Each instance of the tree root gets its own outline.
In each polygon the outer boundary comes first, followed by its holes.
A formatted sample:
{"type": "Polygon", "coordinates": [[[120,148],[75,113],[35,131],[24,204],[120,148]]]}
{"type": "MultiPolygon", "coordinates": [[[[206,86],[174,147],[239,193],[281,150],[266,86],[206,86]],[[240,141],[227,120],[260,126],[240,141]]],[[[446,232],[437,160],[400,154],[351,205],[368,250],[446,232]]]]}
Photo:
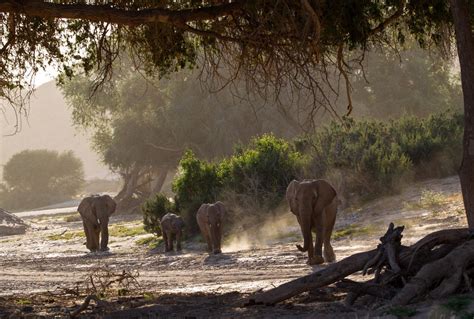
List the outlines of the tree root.
{"type": "Polygon", "coordinates": [[[245,305],[261,304],[272,305],[290,298],[303,292],[322,287],[338,282],[337,286],[351,291],[345,300],[348,305],[353,304],[358,297],[365,295],[370,295],[384,299],[391,299],[392,305],[404,305],[419,298],[426,296],[437,298],[456,292],[461,286],[470,291],[471,287],[471,279],[474,275],[474,243],[468,240],[473,237],[468,229],[453,229],[438,231],[428,235],[409,247],[400,245],[404,226],[396,227],[391,223],[385,235],[380,238],[381,242],[376,249],[352,255],[319,271],[283,284],[267,291],[262,292],[248,298],[245,305]],[[343,278],[362,270],[364,274],[375,273],[375,277],[364,283],[349,282],[343,278]]]}
{"type": "Polygon", "coordinates": [[[85,299],[83,303],[80,307],[70,314],[70,315],[71,318],[75,318],[82,312],[87,309],[91,301],[94,300],[98,306],[105,304],[105,302],[100,300],[96,295],[88,295],[85,299]]]}
{"type": "Polygon", "coordinates": [[[392,287],[376,283],[371,281],[367,282],[356,282],[348,279],[344,279],[336,284],[336,287],[345,289],[349,292],[344,303],[349,306],[354,304],[355,301],[361,296],[365,295],[369,295],[383,299],[388,300],[392,299],[395,295],[397,291],[392,287]]]}
{"type": "MultiPolygon", "coordinates": [[[[474,261],[474,241],[468,241],[456,248],[446,256],[436,261],[425,265],[421,269],[399,293],[392,300],[392,305],[404,305],[417,298],[423,296],[428,290],[430,298],[438,298],[446,296],[455,292],[465,279],[465,271],[467,266],[474,261]],[[434,285],[440,283],[437,287],[434,285]],[[430,293],[429,290],[434,287],[430,293]]],[[[469,281],[469,287],[470,289],[470,278],[469,281]]]]}
{"type": "Polygon", "coordinates": [[[401,269],[398,264],[397,257],[399,251],[401,247],[401,238],[404,237],[400,234],[404,231],[404,226],[402,226],[395,228],[393,223],[390,223],[389,227],[385,235],[380,238],[381,244],[378,245],[377,250],[377,254],[374,258],[367,262],[363,269],[363,275],[366,275],[370,267],[373,273],[375,270],[375,281],[378,282],[380,274],[384,266],[389,265],[391,270],[395,273],[400,273],[401,269]]]}

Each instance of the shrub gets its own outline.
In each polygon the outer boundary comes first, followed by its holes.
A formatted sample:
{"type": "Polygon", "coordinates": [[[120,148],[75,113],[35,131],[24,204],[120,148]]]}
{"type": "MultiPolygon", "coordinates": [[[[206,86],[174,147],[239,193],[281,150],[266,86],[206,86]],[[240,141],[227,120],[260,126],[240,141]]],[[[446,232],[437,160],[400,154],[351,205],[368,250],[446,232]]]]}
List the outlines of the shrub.
{"type": "Polygon", "coordinates": [[[190,233],[197,233],[198,227],[195,218],[195,214],[202,203],[215,202],[222,188],[222,184],[218,172],[217,165],[197,158],[192,151],[188,150],[180,161],[178,173],[173,182],[172,188],[176,195],[176,205],[181,214],[190,233]]]}
{"type": "Polygon", "coordinates": [[[163,216],[167,213],[176,212],[176,208],[175,203],[169,200],[165,195],[161,194],[156,194],[155,197],[148,200],[142,205],[143,220],[144,226],[145,231],[155,234],[157,236],[161,235],[160,221],[163,216]]]}
{"type": "Polygon", "coordinates": [[[287,141],[277,138],[270,134],[265,134],[252,140],[247,148],[243,148],[230,158],[222,161],[219,166],[219,172],[222,182],[224,188],[253,199],[264,207],[271,208],[279,204],[289,182],[293,179],[300,175],[304,165],[304,160],[301,154],[296,151],[287,141]]]}
{"type": "Polygon", "coordinates": [[[309,168],[313,176],[322,177],[331,175],[333,170],[340,170],[344,172],[346,180],[346,193],[354,193],[367,197],[379,195],[396,190],[406,176],[414,175],[419,178],[434,177],[440,177],[455,173],[460,161],[462,129],[462,116],[456,113],[447,112],[433,115],[425,119],[421,119],[413,117],[405,117],[395,121],[385,122],[373,120],[356,121],[352,119],[345,119],[343,123],[334,122],[306,140],[297,140],[298,145],[305,148],[312,160],[309,168]],[[312,145],[311,149],[305,145],[312,145]]]}
{"type": "Polygon", "coordinates": [[[261,207],[272,208],[280,202],[289,182],[298,176],[303,168],[304,160],[302,155],[296,151],[291,144],[270,134],[254,138],[246,147],[238,147],[233,156],[224,159],[219,162],[211,163],[198,159],[191,151],[187,151],[181,160],[178,173],[173,183],[173,190],[176,194],[177,206],[181,212],[190,233],[197,231],[197,225],[195,219],[195,213],[201,204],[223,199],[224,193],[231,192],[238,197],[258,203],[261,207]]]}
{"type": "Polygon", "coordinates": [[[72,151],[60,153],[56,151],[48,150],[25,150],[13,155],[3,167],[3,177],[4,183],[0,184],[0,206],[14,210],[35,208],[49,205],[72,199],[82,188],[84,181],[83,163],[80,159],[76,157],[72,151]]]}

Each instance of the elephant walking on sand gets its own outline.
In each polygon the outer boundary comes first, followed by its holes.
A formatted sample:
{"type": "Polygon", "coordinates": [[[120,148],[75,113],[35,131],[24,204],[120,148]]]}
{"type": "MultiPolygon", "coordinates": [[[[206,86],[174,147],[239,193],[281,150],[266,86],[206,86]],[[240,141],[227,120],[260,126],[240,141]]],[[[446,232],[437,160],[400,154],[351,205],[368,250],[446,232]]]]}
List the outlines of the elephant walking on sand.
{"type": "Polygon", "coordinates": [[[175,214],[171,213],[167,213],[167,214],[163,216],[160,222],[163,239],[165,243],[165,252],[173,251],[173,241],[176,240],[176,247],[177,251],[181,251],[181,244],[182,230],[185,225],[181,217],[175,214]]]}
{"type": "Polygon", "coordinates": [[[215,254],[221,253],[222,224],[223,219],[226,212],[226,208],[222,202],[219,201],[213,204],[202,204],[197,212],[196,216],[197,222],[203,236],[207,243],[208,251],[209,253],[213,252],[215,254]]]}
{"type": "Polygon", "coordinates": [[[108,195],[95,195],[93,196],[87,197],[82,200],[78,207],[78,211],[80,214],[83,222],[84,230],[86,237],[86,246],[92,253],[100,249],[100,251],[108,251],[108,239],[109,241],[108,227],[109,217],[115,212],[116,206],[116,202],[108,195]],[[99,236],[101,237],[99,246],[99,236]]]}
{"type": "Polygon", "coordinates": [[[325,180],[307,180],[301,181],[294,180],[287,186],[286,196],[291,212],[296,216],[302,232],[304,240],[304,246],[297,245],[298,249],[303,252],[308,252],[308,264],[322,264],[324,261],[329,262],[335,261],[335,255],[330,240],[334,226],[337,212],[337,203],[336,192],[332,186],[325,180]],[[311,230],[315,229],[316,235],[315,246],[313,251],[312,236],[311,230]],[[322,248],[324,242],[324,260],[322,256],[322,248]]]}

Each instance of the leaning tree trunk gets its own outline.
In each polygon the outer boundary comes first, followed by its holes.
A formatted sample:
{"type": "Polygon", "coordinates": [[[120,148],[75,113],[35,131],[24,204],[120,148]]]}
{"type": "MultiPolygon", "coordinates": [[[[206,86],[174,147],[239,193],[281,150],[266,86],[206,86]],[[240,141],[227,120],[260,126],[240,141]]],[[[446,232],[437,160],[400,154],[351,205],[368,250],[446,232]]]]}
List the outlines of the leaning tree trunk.
{"type": "Polygon", "coordinates": [[[464,101],[464,124],[463,147],[462,163],[459,172],[463,197],[469,228],[474,228],[474,117],[474,47],[472,31],[470,20],[470,13],[469,6],[466,0],[450,0],[452,13],[455,29],[456,40],[459,59],[461,72],[461,78],[464,101]]]}
{"type": "Polygon", "coordinates": [[[169,168],[168,166],[163,166],[157,169],[158,173],[152,184],[150,195],[151,197],[160,192],[163,186],[167,176],[168,176],[169,168]]]}

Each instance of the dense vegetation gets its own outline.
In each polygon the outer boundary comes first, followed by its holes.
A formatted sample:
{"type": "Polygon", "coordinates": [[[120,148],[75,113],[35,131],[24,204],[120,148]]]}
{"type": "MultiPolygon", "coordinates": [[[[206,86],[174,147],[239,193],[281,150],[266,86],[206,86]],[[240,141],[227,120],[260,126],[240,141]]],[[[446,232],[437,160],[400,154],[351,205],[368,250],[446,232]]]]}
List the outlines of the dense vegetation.
{"type": "Polygon", "coordinates": [[[165,195],[161,194],[157,194],[152,198],[151,198],[145,202],[142,206],[144,228],[147,232],[155,234],[157,236],[161,236],[161,228],[160,221],[163,216],[167,213],[172,213],[176,212],[176,208],[175,203],[169,200],[165,195]]]}
{"type": "Polygon", "coordinates": [[[334,182],[343,184],[338,186],[345,197],[349,194],[355,194],[365,198],[397,191],[407,179],[416,179],[432,177],[441,177],[456,173],[460,163],[461,153],[461,143],[463,128],[462,115],[454,112],[445,112],[432,115],[424,119],[413,117],[405,117],[387,122],[372,120],[355,121],[347,118],[343,123],[333,123],[309,138],[297,140],[296,144],[312,159],[307,168],[311,177],[325,177],[334,182]]]}
{"type": "Polygon", "coordinates": [[[4,183],[0,185],[0,207],[7,209],[24,209],[35,208],[52,204],[70,199],[80,191],[84,182],[83,163],[74,155],[72,151],[61,153],[49,150],[26,150],[12,156],[3,168],[3,177],[4,183]]]}
{"type": "Polygon", "coordinates": [[[199,159],[191,152],[187,152],[181,160],[179,170],[173,184],[173,190],[176,194],[176,203],[184,218],[190,232],[196,231],[197,227],[194,216],[196,211],[202,203],[213,202],[220,199],[224,196],[234,204],[242,207],[263,208],[267,209],[273,208],[278,204],[286,189],[286,185],[294,178],[300,175],[303,167],[303,158],[288,142],[267,134],[252,140],[246,147],[238,146],[233,155],[218,162],[210,162],[199,159]]]}
{"type": "MultiPolygon", "coordinates": [[[[248,212],[265,214],[270,213],[283,200],[286,187],[293,178],[324,178],[330,181],[337,189],[341,198],[364,199],[398,191],[406,182],[418,179],[447,176],[455,173],[459,166],[462,132],[462,115],[454,112],[436,113],[424,119],[413,117],[405,117],[387,122],[372,120],[360,120],[346,119],[342,122],[334,122],[308,137],[296,139],[292,143],[268,134],[255,138],[246,146],[237,146],[232,156],[212,162],[197,158],[193,152],[189,151],[181,159],[178,173],[174,180],[173,189],[176,194],[177,208],[185,218],[189,230],[193,232],[197,230],[194,215],[201,203],[222,200],[234,208],[248,212]]],[[[149,201],[145,207],[156,205],[162,207],[166,198],[159,195],[155,201],[149,201]]],[[[233,216],[233,223],[241,218],[233,216]]]]}

